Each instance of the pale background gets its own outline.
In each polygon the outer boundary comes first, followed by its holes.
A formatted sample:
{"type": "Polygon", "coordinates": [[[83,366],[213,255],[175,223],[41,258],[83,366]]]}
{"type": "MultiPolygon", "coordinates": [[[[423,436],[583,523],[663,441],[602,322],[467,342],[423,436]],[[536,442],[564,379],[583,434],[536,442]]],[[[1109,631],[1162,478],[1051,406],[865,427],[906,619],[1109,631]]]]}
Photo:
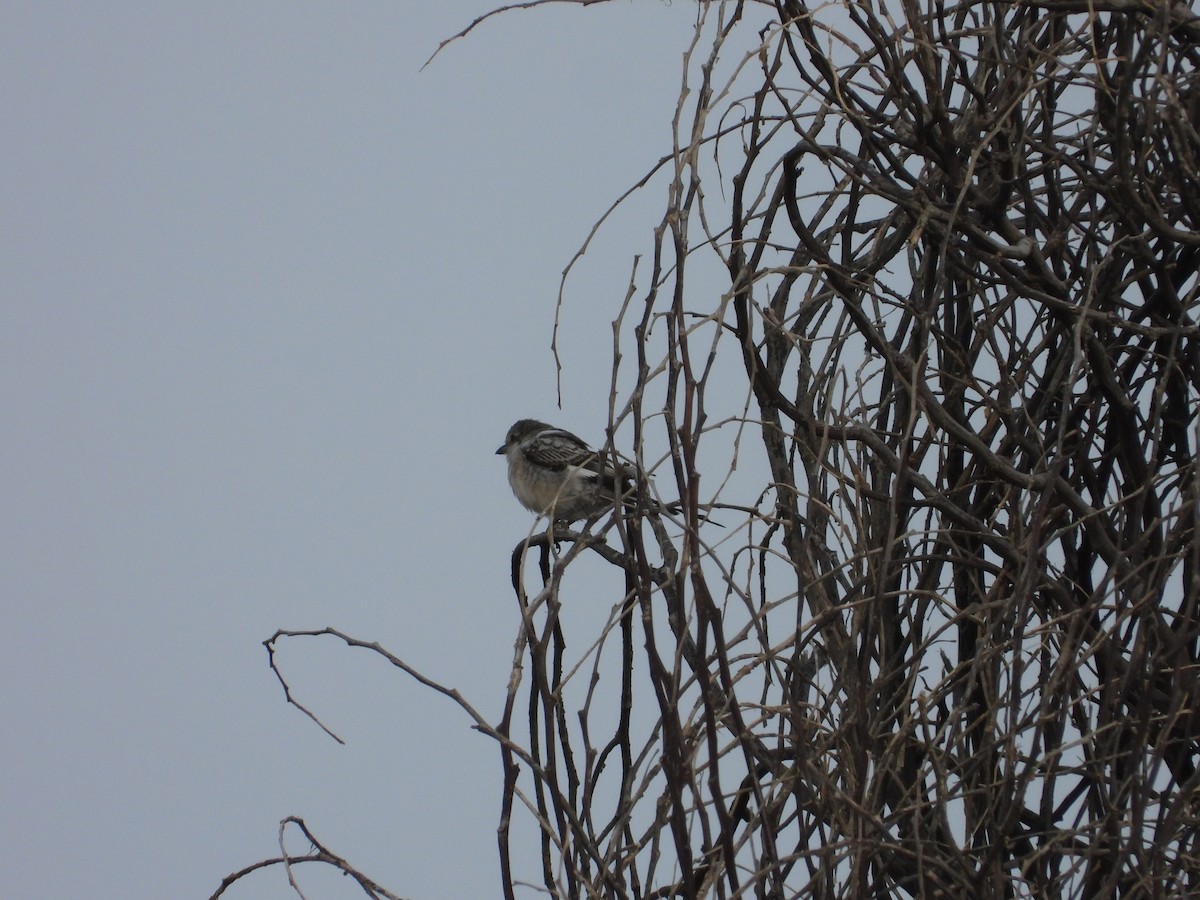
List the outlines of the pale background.
{"type": "MultiPolygon", "coordinates": [[[[635,252],[647,251],[665,193],[656,181],[605,229],[569,282],[563,314],[564,411],[556,411],[551,329],[560,273],[605,207],[665,152],[695,5],[632,1],[515,12],[491,21],[418,71],[438,44],[491,6],[491,2],[8,2],[0,8],[0,509],[0,897],[208,897],[226,873],[277,852],[277,821],[298,814],[334,850],[393,891],[413,899],[498,896],[495,836],[500,796],[499,754],[458,709],[371,657],[324,640],[288,643],[280,659],[298,696],[349,742],[340,747],[284,701],[260,643],[278,628],[338,627],[384,646],[499,717],[518,619],[508,584],[509,551],[531,524],[509,493],[495,449],[516,417],[547,417],[599,442],[606,417],[611,329],[635,252]]],[[[281,869],[255,874],[227,897],[292,898],[281,869]]],[[[303,868],[309,898],[361,896],[350,883],[303,868]]],[[[537,880],[537,857],[528,857],[520,874],[537,880]]]]}

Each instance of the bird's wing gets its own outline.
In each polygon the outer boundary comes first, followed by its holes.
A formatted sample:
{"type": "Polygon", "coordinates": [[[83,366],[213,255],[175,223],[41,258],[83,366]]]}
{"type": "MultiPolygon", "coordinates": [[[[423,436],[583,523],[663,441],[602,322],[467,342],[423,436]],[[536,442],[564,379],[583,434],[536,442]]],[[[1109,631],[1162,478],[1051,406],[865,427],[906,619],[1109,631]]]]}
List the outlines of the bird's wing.
{"type": "Polygon", "coordinates": [[[530,462],[552,469],[559,470],[569,467],[584,467],[595,471],[599,471],[596,453],[580,439],[571,433],[557,429],[547,429],[522,444],[522,451],[530,462]]]}
{"type": "Polygon", "coordinates": [[[550,429],[540,433],[523,445],[524,454],[530,462],[555,470],[573,469],[577,477],[593,481],[603,490],[615,493],[618,489],[618,479],[622,493],[626,491],[634,476],[623,466],[614,472],[610,460],[594,450],[574,434],[560,429],[550,429]]]}

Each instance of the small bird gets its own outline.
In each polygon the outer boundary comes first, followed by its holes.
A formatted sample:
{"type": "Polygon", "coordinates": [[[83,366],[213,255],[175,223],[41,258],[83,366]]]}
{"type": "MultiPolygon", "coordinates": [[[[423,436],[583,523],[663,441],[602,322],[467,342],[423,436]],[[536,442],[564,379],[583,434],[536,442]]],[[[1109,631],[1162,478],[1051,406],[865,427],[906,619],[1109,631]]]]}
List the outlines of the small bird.
{"type": "Polygon", "coordinates": [[[610,463],[573,433],[533,419],[521,419],[509,429],[504,443],[495,453],[507,457],[509,483],[517,499],[528,509],[540,515],[551,515],[553,519],[567,522],[590,518],[613,508],[620,478],[622,494],[627,492],[630,473],[624,470],[614,473],[610,463]]]}

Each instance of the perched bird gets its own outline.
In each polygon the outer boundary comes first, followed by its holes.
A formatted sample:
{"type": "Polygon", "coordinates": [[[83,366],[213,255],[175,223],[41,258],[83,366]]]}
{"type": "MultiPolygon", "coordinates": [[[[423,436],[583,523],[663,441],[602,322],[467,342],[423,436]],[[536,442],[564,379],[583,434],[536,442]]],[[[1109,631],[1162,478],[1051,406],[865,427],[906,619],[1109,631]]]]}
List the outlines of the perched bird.
{"type": "Polygon", "coordinates": [[[622,494],[629,491],[630,473],[624,470],[614,471],[610,462],[588,446],[582,439],[572,433],[536,420],[522,418],[509,429],[504,443],[495,453],[507,457],[509,482],[516,497],[526,508],[540,515],[549,515],[560,521],[573,521],[592,517],[613,508],[619,481],[622,494]]]}

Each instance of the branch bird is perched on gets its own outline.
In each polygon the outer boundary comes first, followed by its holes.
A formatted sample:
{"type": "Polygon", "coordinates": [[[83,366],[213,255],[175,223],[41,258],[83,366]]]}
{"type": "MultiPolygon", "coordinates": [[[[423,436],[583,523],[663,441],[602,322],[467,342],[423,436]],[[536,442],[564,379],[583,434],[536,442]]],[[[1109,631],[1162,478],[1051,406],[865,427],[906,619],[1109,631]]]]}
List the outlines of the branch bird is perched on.
{"type": "MultiPolygon", "coordinates": [[[[569,521],[590,518],[613,508],[617,491],[628,494],[633,473],[625,469],[614,471],[610,462],[572,433],[533,419],[521,419],[509,429],[505,441],[495,454],[506,456],[508,463],[508,480],[517,499],[528,509],[540,515],[550,515],[554,520],[569,521]]],[[[658,503],[651,506],[658,511],[658,503]]]]}

